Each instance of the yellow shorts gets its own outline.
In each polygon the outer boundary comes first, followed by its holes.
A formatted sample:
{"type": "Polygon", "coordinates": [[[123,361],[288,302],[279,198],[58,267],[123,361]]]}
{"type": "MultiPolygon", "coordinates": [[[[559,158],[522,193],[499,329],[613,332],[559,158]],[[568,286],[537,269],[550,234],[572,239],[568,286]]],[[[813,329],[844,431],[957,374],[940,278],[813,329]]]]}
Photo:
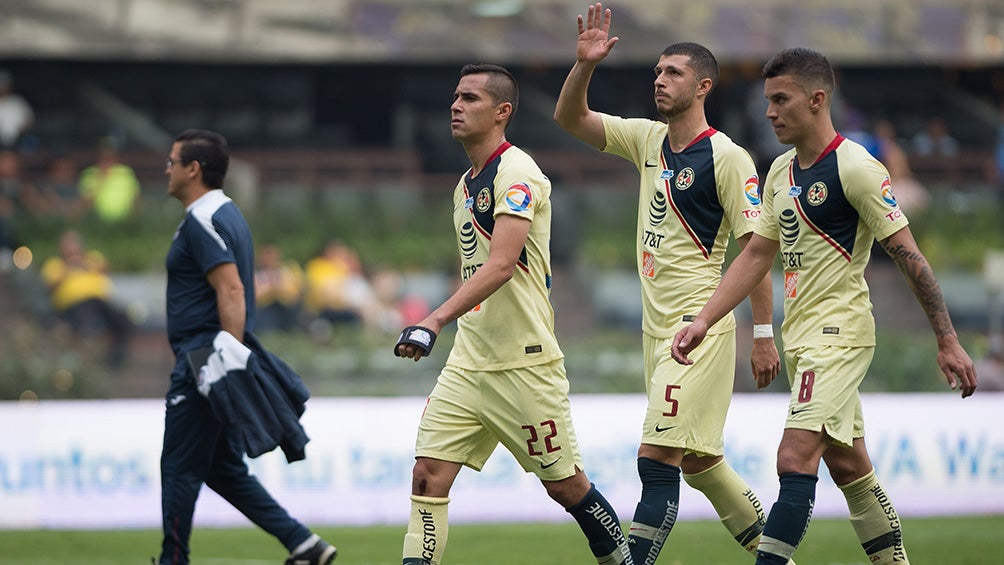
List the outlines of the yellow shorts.
{"type": "Polygon", "coordinates": [[[799,347],[785,352],[785,364],[791,389],[791,395],[785,427],[815,431],[824,431],[836,444],[851,447],[853,439],[864,437],[863,414],[858,389],[868,371],[874,352],[874,347],[845,347],[820,345],[799,347]]]}
{"type": "Polygon", "coordinates": [[[439,376],[420,421],[416,443],[416,457],[428,457],[458,463],[480,471],[499,443],[511,452],[524,470],[548,481],[560,480],[574,475],[576,468],[582,469],[582,462],[572,421],[568,394],[569,386],[561,359],[541,365],[500,371],[471,371],[447,365],[439,376]]]}
{"type": "Polygon", "coordinates": [[[645,444],[684,448],[686,452],[709,456],[723,455],[723,431],[732,395],[735,372],[736,343],[734,330],[710,335],[689,355],[695,362],[688,366],[678,364],[671,356],[672,338],[660,339],[643,333],[643,343],[648,401],[641,442],[645,444]]]}

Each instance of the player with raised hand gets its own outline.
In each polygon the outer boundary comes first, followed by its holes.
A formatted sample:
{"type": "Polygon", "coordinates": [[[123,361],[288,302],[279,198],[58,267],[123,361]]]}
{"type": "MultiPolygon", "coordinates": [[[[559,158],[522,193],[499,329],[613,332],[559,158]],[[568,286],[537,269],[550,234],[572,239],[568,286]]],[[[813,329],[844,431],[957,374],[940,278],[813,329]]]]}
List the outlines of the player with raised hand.
{"type": "Polygon", "coordinates": [[[774,160],[763,187],[763,213],[751,241],[727,270],[720,286],[691,324],[675,335],[671,355],[683,365],[699,361],[691,356],[718,319],[726,315],[769,270],[780,250],[785,280],[782,336],[791,394],[787,419],[776,459],[781,491],[768,517],[757,553],[757,565],[784,564],[799,545],[811,518],[821,458],[847,501],[853,527],[871,564],[908,564],[899,518],[876,476],[864,442],[863,414],[858,389],[869,368],[875,345],[875,326],[864,272],[876,239],[901,270],[928,317],[938,343],[938,363],[952,389],[960,386],[963,399],[974,393],[977,382],[973,361],[959,343],[939,286],[894,197],[887,170],[860,145],[839,135],[832,124],[830,109],[835,83],[833,70],[825,56],[809,49],[795,48],[778,52],[763,68],[767,113],[779,141],[795,147],[774,160]]]}
{"type": "MultiPolygon", "coordinates": [[[[755,493],[724,459],[723,430],[735,379],[736,325],[731,314],[710,330],[709,346],[692,367],[675,364],[669,354],[672,336],[699,311],[719,283],[730,232],[743,247],[750,237],[759,208],[758,177],[751,156],[724,134],[709,126],[703,104],[720,76],[716,59],[708,49],[696,43],[677,43],[664,49],[654,67],[654,102],[664,121],[613,116],[593,110],[588,106],[587,91],[594,70],[620,39],[609,35],[612,14],[599,3],[589,6],[586,17],[579,16],[575,62],[559,95],[554,117],[559,125],[591,146],[633,162],[640,172],[636,254],[642,293],[644,374],[648,403],[636,465],[643,489],[630,529],[629,542],[634,562],[654,564],[676,521],[681,478],[709,498],[732,537],[748,552],[756,549],[765,518],[755,493]]],[[[761,274],[750,296],[755,327],[751,365],[759,388],[771,383],[781,367],[771,328],[772,302],[770,277],[761,274]]]]}

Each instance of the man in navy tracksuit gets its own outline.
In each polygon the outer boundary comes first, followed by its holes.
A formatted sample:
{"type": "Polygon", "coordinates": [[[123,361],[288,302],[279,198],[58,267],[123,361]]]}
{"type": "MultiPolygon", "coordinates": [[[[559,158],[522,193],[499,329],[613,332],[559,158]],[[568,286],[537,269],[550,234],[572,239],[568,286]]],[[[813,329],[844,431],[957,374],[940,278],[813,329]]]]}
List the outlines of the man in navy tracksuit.
{"type": "Polygon", "coordinates": [[[243,342],[254,328],[253,245],[250,229],[239,209],[221,190],[229,162],[227,142],[220,134],[203,130],[187,130],[176,136],[165,168],[169,178],[168,192],[184,205],[186,214],[174,237],[167,258],[167,329],[169,342],[177,358],[166,399],[165,429],[161,465],[162,506],[164,535],[159,564],[188,564],[190,536],[195,503],[203,482],[264,530],[274,536],[290,551],[287,565],[330,564],[337,551],[288,514],[247,470],[243,446],[233,429],[224,426],[214,415],[207,399],[199,394],[187,353],[212,344],[215,336],[224,330],[243,342]]]}

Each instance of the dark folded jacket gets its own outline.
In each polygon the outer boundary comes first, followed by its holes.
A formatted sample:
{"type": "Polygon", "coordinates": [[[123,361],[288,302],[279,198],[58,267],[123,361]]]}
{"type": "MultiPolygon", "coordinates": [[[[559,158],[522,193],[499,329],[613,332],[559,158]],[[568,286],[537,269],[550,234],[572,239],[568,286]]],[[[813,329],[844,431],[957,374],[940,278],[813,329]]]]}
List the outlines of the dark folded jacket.
{"type": "Polygon", "coordinates": [[[283,361],[265,349],[255,336],[248,334],[245,338],[246,349],[229,333],[221,332],[214,341],[214,352],[199,376],[200,390],[208,399],[216,418],[236,432],[248,456],[254,458],[280,447],[289,463],[305,459],[305,446],[309,440],[299,420],[304,411],[309,394],[299,375],[283,361]]]}

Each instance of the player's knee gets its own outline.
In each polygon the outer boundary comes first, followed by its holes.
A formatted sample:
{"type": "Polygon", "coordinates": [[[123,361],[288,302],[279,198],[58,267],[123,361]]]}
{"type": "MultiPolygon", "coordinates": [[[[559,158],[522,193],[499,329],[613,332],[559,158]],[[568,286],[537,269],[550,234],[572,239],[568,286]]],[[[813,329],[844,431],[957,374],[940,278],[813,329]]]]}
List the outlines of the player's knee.
{"type": "Polygon", "coordinates": [[[833,446],[824,453],[823,458],[831,477],[837,485],[846,485],[868,474],[872,469],[872,464],[863,443],[856,439],[854,446],[850,448],[833,446]]]}
{"type": "Polygon", "coordinates": [[[582,500],[589,492],[592,486],[585,474],[581,471],[577,470],[576,474],[568,478],[556,481],[541,481],[550,498],[566,509],[573,506],[582,500]]]}
{"type": "Polygon", "coordinates": [[[642,443],[639,447],[638,454],[638,458],[646,458],[654,460],[667,465],[671,465],[679,467],[683,466],[685,453],[684,448],[663,446],[642,443]]]}
{"type": "Polygon", "coordinates": [[[688,454],[682,458],[680,466],[685,476],[700,473],[708,470],[724,460],[724,456],[699,456],[695,454],[688,454]]]}
{"type": "Polygon", "coordinates": [[[871,464],[853,459],[830,458],[825,460],[829,473],[835,484],[840,485],[846,485],[868,474],[871,470],[871,464]]]}
{"type": "Polygon", "coordinates": [[[777,473],[779,476],[791,473],[809,474],[814,475],[818,473],[819,457],[791,449],[779,449],[777,459],[777,473]]]}
{"type": "Polygon", "coordinates": [[[417,458],[412,471],[412,494],[421,496],[448,497],[454,474],[446,473],[439,462],[425,458],[417,458]]]}

